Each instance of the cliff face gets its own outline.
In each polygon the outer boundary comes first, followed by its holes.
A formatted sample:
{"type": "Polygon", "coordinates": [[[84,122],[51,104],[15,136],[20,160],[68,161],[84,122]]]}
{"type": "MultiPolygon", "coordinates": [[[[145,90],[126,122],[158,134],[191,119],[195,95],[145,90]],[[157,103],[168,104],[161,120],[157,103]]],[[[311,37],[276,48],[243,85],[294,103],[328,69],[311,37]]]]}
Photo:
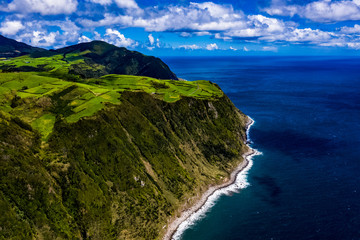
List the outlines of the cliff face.
{"type": "Polygon", "coordinates": [[[237,110],[228,98],[224,96],[214,99],[198,99],[190,97],[184,97],[172,103],[157,99],[154,95],[143,92],[124,92],[121,96],[119,105],[110,104],[92,116],[81,119],[74,123],[69,123],[58,115],[51,135],[46,143],[42,142],[40,134],[29,125],[21,120],[5,114],[0,114],[0,175],[1,181],[0,208],[2,212],[0,216],[1,235],[6,239],[10,238],[33,239],[66,239],[70,238],[87,239],[158,239],[163,232],[167,221],[187,200],[205,189],[210,184],[222,182],[233,168],[242,160],[241,156],[245,149],[245,126],[246,116],[237,110]]]}
{"type": "Polygon", "coordinates": [[[182,207],[188,205],[211,184],[223,182],[234,167],[242,161],[242,154],[246,151],[245,138],[245,126],[246,116],[238,111],[217,85],[207,81],[192,81],[160,80],[156,78],[177,78],[161,60],[101,42],[96,41],[53,51],[37,52],[0,61],[0,239],[159,239],[164,232],[168,220],[178,214],[182,207]],[[119,73],[154,76],[150,77],[109,74],[119,73]]]}

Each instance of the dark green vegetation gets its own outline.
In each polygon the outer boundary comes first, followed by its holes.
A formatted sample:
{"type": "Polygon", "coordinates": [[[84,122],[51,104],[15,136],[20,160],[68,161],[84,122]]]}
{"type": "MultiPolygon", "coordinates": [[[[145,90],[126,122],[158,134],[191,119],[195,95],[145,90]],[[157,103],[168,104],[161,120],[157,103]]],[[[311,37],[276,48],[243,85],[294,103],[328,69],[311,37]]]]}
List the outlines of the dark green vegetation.
{"type": "Polygon", "coordinates": [[[147,56],[135,51],[130,51],[125,48],[121,47],[120,48],[100,41],[94,41],[89,43],[83,43],[57,50],[56,52],[64,55],[65,57],[69,54],[72,56],[68,58],[68,61],[79,59],[79,57],[70,54],[82,54],[82,59],[84,59],[85,67],[83,63],[74,65],[70,70],[70,73],[77,74],[87,78],[90,77],[98,77],[107,74],[118,74],[142,76],[147,76],[159,79],[172,79],[177,80],[176,75],[171,71],[167,65],[158,58],[147,56]],[[89,71],[89,69],[97,69],[97,71],[89,71]]]}
{"type": "Polygon", "coordinates": [[[170,79],[177,80],[176,75],[171,71],[167,65],[158,58],[150,56],[146,56],[136,51],[130,51],[125,48],[116,46],[100,41],[95,41],[87,43],[83,43],[55,50],[48,50],[32,47],[23,43],[19,43],[14,40],[6,38],[0,35],[0,70],[8,72],[15,72],[19,71],[28,72],[48,72],[51,76],[69,80],[77,80],[80,78],[97,78],[109,74],[118,74],[127,75],[146,76],[161,79],[170,79]],[[14,56],[21,56],[20,58],[10,59],[5,58],[14,56]]]}
{"type": "Polygon", "coordinates": [[[43,54],[48,51],[44,49],[33,47],[23,43],[15,41],[15,40],[4,37],[0,34],[0,59],[3,58],[14,57],[22,55],[38,52],[43,54]]]}
{"type": "MultiPolygon", "coordinates": [[[[0,72],[0,239],[159,239],[164,233],[167,222],[170,218],[176,216],[187,201],[206,189],[208,185],[222,182],[242,159],[241,156],[246,149],[245,140],[245,126],[246,116],[239,111],[215,84],[205,81],[193,82],[157,79],[146,77],[119,75],[106,75],[96,78],[87,78],[74,74],[75,79],[57,78],[45,66],[43,72],[0,72]]],[[[36,59],[49,66],[57,66],[59,59],[55,56],[36,59]]],[[[14,65],[29,57],[23,56],[8,60],[14,65]]]]}

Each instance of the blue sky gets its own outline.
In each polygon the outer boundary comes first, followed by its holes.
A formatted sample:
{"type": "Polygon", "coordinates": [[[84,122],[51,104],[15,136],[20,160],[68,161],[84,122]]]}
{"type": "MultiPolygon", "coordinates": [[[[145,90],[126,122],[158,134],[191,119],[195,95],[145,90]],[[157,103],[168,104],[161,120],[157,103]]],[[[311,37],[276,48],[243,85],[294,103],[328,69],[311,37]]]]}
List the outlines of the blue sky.
{"type": "Polygon", "coordinates": [[[0,0],[0,34],[31,45],[50,49],[93,40],[103,40],[118,46],[123,46],[129,49],[140,51],[146,54],[161,56],[166,55],[358,55],[360,50],[360,0],[232,0],[210,1],[127,0],[0,0]]]}

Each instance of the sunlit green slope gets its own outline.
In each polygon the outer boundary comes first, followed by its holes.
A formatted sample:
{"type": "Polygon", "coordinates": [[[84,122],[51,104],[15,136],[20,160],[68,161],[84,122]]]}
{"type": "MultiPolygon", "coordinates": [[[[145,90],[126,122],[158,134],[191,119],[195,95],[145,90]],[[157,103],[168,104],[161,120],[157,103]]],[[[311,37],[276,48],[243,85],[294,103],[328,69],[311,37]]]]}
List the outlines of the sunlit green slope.
{"type": "MultiPolygon", "coordinates": [[[[245,128],[247,117],[237,109],[217,85],[207,81],[195,81],[161,80],[149,77],[112,74],[107,74],[110,70],[121,71],[123,66],[116,65],[111,57],[126,51],[101,42],[63,48],[63,53],[55,52],[42,57],[28,55],[0,60],[0,239],[161,239],[166,229],[169,220],[176,216],[212,184],[221,183],[229,177],[229,173],[242,161],[242,154],[247,150],[245,128]]],[[[150,73],[158,69],[164,73],[170,73],[155,61],[155,66],[148,68],[150,73]]],[[[138,54],[128,53],[131,59],[138,54]]],[[[130,67],[129,72],[140,68],[130,67]]]]}
{"type": "Polygon", "coordinates": [[[223,95],[222,91],[215,85],[207,81],[198,81],[192,82],[186,81],[164,80],[159,80],[147,77],[143,77],[123,75],[107,75],[97,79],[89,79],[76,82],[72,82],[64,80],[46,76],[40,73],[0,73],[0,110],[19,117],[40,132],[43,136],[46,139],[51,132],[57,116],[64,117],[69,123],[78,121],[82,117],[88,117],[105,107],[107,103],[120,105],[120,95],[125,91],[142,91],[153,95],[153,97],[168,102],[174,102],[185,96],[200,99],[216,99],[223,95]]]}

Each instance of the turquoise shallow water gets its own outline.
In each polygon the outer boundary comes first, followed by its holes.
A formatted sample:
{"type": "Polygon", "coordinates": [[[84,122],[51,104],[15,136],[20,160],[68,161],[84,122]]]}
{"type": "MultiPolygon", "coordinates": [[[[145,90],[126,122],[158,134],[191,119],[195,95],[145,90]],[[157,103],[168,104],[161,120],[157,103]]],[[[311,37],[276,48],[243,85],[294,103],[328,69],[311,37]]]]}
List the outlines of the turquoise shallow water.
{"type": "Polygon", "coordinates": [[[360,80],[360,58],[320,57],[227,57],[203,58],[199,57],[162,58],[178,76],[189,80],[206,79],[217,83],[236,105],[240,109],[256,121],[250,132],[250,136],[254,146],[264,154],[254,158],[254,164],[248,174],[249,187],[229,196],[221,196],[205,217],[185,231],[182,236],[183,240],[230,239],[360,239],[360,80]]]}

